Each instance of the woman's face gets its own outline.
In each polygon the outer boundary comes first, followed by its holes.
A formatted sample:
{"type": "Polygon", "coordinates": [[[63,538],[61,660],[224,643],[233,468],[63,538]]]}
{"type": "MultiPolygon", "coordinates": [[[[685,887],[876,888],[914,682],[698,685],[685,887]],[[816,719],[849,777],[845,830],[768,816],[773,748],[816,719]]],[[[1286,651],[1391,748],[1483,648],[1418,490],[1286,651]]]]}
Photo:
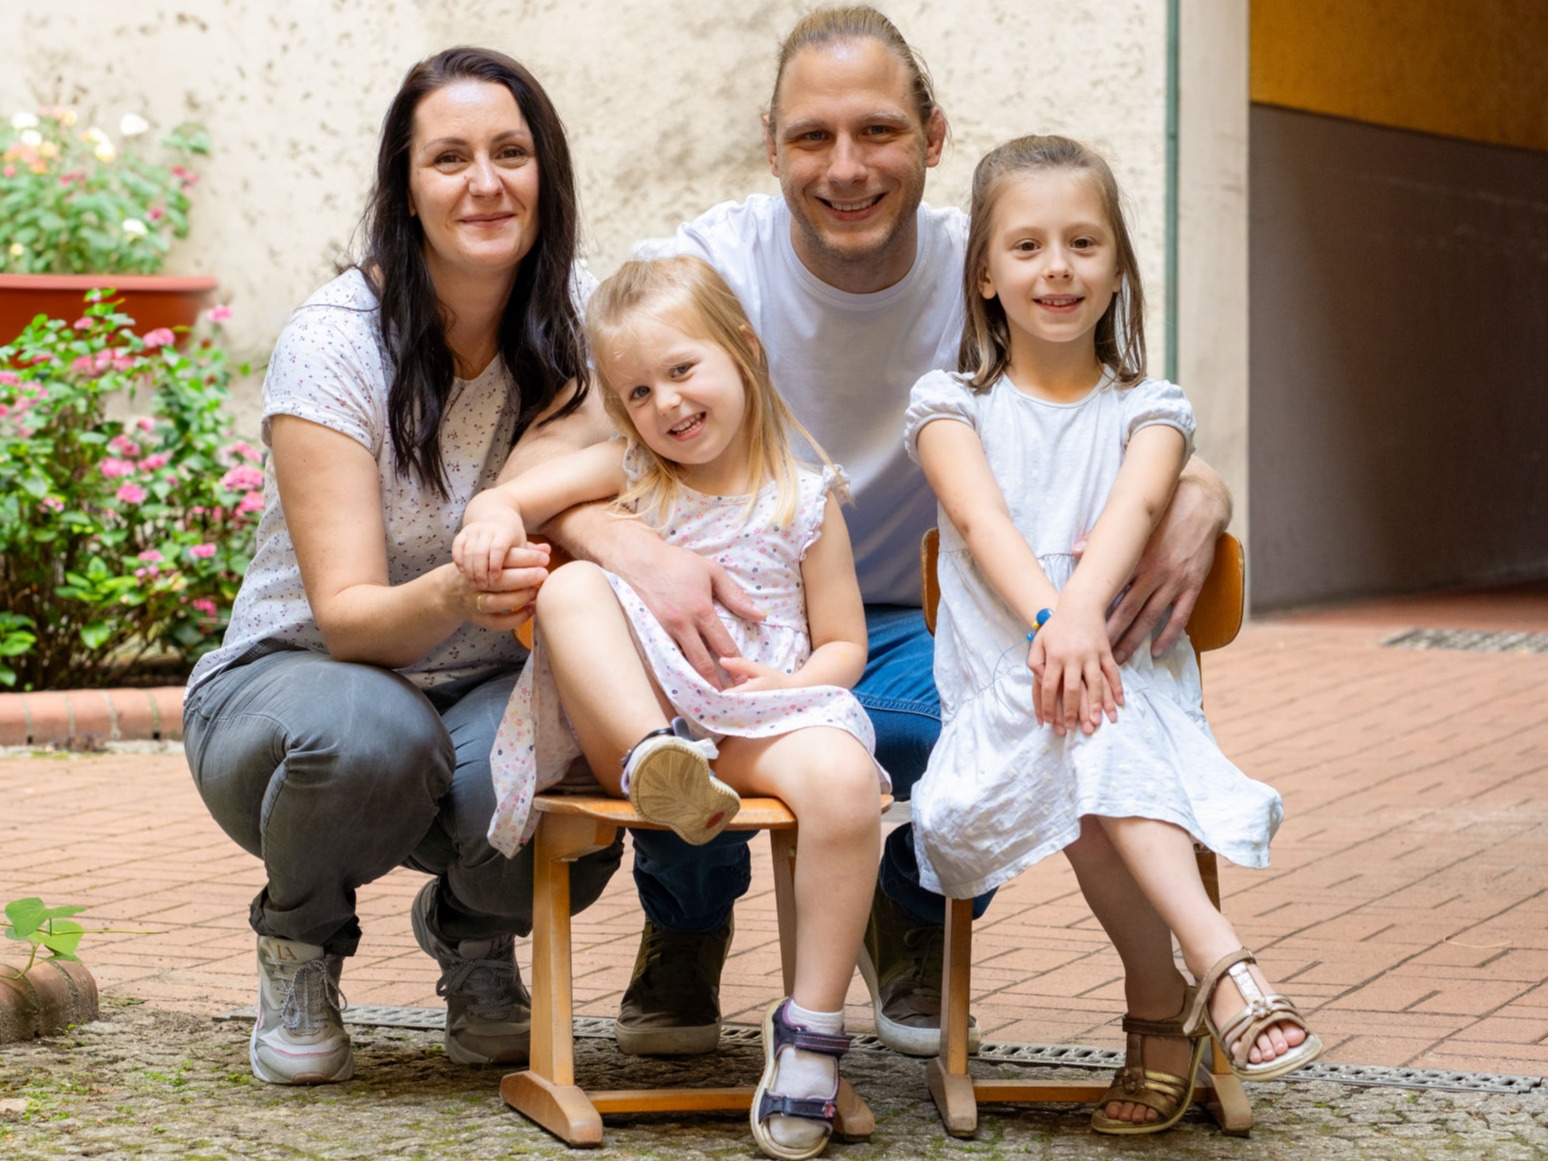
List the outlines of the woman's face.
{"type": "Polygon", "coordinates": [[[501,277],[514,281],[516,269],[536,241],[538,226],[539,166],[530,129],[512,94],[501,84],[461,79],[427,94],[416,107],[408,160],[411,213],[419,218],[424,232],[426,261],[432,278],[443,291],[450,279],[501,277]]]}

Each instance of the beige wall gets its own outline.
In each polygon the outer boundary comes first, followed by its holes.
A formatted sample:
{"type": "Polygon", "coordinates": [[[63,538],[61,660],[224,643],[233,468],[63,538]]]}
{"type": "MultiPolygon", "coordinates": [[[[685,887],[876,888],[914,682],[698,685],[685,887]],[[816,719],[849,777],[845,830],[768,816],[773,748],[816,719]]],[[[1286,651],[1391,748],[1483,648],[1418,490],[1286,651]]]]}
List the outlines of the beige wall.
{"type": "Polygon", "coordinates": [[[1239,0],[1183,0],[1180,7],[1179,182],[1179,256],[1178,379],[1194,402],[1199,424],[1197,450],[1224,478],[1236,502],[1231,528],[1245,543],[1249,523],[1248,492],[1248,27],[1247,6],[1239,0]]]}
{"type": "MultiPolygon", "coordinates": [[[[0,40],[0,113],[40,103],[71,103],[112,131],[123,111],[141,111],[161,128],[191,116],[207,124],[216,148],[199,189],[192,236],[174,250],[168,273],[215,273],[237,312],[232,338],[259,364],[290,310],[327,277],[348,246],[368,183],[379,120],[405,69],[418,59],[453,42],[485,43],[519,57],[544,81],[569,127],[579,173],[589,258],[600,276],[610,271],[639,237],[658,235],[719,200],[776,189],[764,162],[758,118],[769,94],[776,43],[809,4],[782,0],[732,4],[684,0],[354,0],[184,0],[81,0],[69,6],[36,6],[17,35],[0,40]]],[[[918,0],[884,0],[879,4],[926,57],[953,128],[952,141],[926,195],[937,204],[962,204],[975,160],[994,144],[1020,133],[1052,130],[1085,139],[1107,153],[1129,198],[1149,297],[1153,373],[1164,367],[1165,5],[1155,0],[963,0],[949,5],[918,0]]],[[[1238,499],[1237,530],[1244,528],[1246,491],[1245,216],[1245,13],[1239,0],[1184,0],[1180,378],[1199,405],[1202,453],[1222,470],[1238,499]]],[[[242,426],[252,428],[258,389],[252,381],[238,399],[242,426]]]]}

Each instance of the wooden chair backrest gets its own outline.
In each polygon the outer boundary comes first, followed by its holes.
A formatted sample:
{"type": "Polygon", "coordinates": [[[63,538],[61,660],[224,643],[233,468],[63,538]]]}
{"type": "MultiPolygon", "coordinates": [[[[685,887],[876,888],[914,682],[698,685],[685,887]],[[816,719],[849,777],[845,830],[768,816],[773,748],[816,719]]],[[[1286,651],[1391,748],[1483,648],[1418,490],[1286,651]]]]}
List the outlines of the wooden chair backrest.
{"type": "MultiPolygon", "coordinates": [[[[1244,551],[1238,539],[1229,533],[1222,533],[1217,541],[1213,564],[1188,623],[1187,631],[1196,653],[1225,647],[1239,634],[1244,612],[1244,551]]],[[[924,616],[929,631],[934,634],[940,593],[937,571],[939,548],[939,530],[932,528],[924,536],[921,545],[921,570],[924,616]]]]}

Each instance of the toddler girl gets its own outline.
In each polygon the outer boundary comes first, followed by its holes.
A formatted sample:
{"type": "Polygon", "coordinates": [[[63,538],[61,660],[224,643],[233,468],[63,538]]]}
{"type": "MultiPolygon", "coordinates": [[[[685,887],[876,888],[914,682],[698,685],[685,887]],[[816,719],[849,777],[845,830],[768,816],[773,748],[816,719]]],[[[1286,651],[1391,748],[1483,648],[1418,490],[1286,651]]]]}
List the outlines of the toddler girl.
{"type": "Polygon", "coordinates": [[[879,854],[879,795],[890,783],[872,757],[873,728],[849,688],[861,675],[867,651],[863,607],[839,500],[843,479],[830,463],[820,472],[797,463],[790,448],[790,433],[805,435],[770,382],[767,360],[734,293],[706,262],[684,257],[626,264],[589,300],[588,327],[605,404],[624,438],[555,459],[471,501],[453,554],[477,587],[533,529],[576,503],[612,497],[620,518],[646,520],[668,541],[711,557],[766,608],[764,620],[752,623],[720,613],[741,654],[719,660],[730,681],[722,691],[696,673],[626,581],[580,560],[554,570],[537,596],[536,645],[504,717],[492,756],[498,801],[489,839],[509,855],[531,836],[531,795],[560,781],[580,754],[608,792],[628,797],[642,814],[697,844],[716,836],[736,814],[740,793],[778,796],[800,820],[800,853],[795,872],[797,964],[793,995],[770,1006],[764,1020],[765,1069],[752,1109],[753,1135],[768,1156],[796,1159],[818,1155],[830,1134],[844,1037],[842,1009],[869,909],[879,854]]]}
{"type": "Polygon", "coordinates": [[[1240,865],[1263,866],[1282,812],[1278,793],[1242,774],[1219,752],[1202,714],[1199,673],[1186,638],[1158,658],[1143,646],[1121,668],[1114,661],[1104,621],[1169,499],[1192,446],[1193,412],[1177,386],[1144,377],[1143,302],[1135,258],[1112,173],[1100,158],[1068,138],[1019,138],[989,153],[976,168],[964,283],[967,316],[957,375],[933,371],[914,386],[904,434],[941,503],[940,606],[935,666],[945,726],[912,804],[923,885],[959,899],[986,892],[1051,853],[1063,850],[1126,968],[1128,1057],[1092,1121],[1102,1133],[1145,1133],[1170,1128],[1188,1107],[1207,1034],[1221,1041],[1237,1074],[1254,1080],[1279,1076],[1312,1060],[1322,1047],[1291,1002],[1272,992],[1227,920],[1210,903],[1194,861],[1195,839],[1240,865]],[[1195,982],[1191,986],[1174,965],[1173,935],[1195,982]]]}

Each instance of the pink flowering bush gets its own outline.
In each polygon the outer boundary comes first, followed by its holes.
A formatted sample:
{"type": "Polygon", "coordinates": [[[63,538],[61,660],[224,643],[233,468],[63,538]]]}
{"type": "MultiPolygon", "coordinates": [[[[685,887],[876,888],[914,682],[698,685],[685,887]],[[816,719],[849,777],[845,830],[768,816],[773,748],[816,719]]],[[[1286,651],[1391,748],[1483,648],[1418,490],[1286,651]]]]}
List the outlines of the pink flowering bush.
{"type": "Polygon", "coordinates": [[[147,144],[149,122],[135,113],[122,117],[116,136],[96,126],[81,126],[73,109],[47,108],[34,112],[18,112],[0,126],[0,272],[29,274],[158,273],[174,238],[187,236],[190,193],[199,176],[187,167],[209,150],[205,134],[197,125],[181,125],[162,140],[158,151],[147,144]]]}
{"type": "Polygon", "coordinates": [[[226,405],[232,372],[214,326],[205,325],[179,350],[170,331],[139,334],[113,301],[94,301],[80,320],[39,319],[0,353],[0,684],[26,689],[101,685],[146,656],[173,653],[189,662],[218,643],[250,554],[264,502],[259,452],[229,437],[226,405]]]}

